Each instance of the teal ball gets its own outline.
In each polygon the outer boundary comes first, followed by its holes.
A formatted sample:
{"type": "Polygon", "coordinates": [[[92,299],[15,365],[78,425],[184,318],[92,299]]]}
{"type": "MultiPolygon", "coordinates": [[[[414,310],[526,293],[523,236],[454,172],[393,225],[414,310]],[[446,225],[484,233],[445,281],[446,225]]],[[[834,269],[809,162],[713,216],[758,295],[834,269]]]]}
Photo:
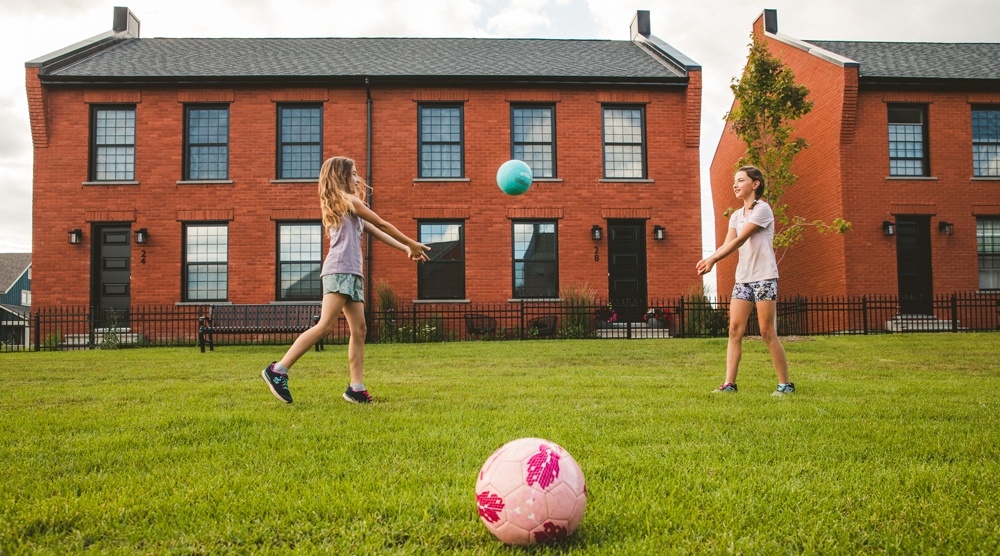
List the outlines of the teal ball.
{"type": "Polygon", "coordinates": [[[499,187],[505,194],[514,196],[521,195],[528,191],[533,181],[533,174],[531,168],[524,162],[520,160],[509,160],[500,166],[497,173],[497,183],[499,187]]]}

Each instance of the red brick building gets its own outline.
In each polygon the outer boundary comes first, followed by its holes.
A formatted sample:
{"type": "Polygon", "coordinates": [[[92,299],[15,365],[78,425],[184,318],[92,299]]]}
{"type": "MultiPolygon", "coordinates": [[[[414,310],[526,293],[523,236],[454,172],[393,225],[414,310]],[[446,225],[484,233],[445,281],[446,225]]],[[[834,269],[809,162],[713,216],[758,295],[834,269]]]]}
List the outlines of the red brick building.
{"type": "MultiPolygon", "coordinates": [[[[839,216],[851,222],[854,229],[843,235],[806,232],[804,240],[789,249],[779,266],[781,296],[899,294],[902,314],[929,314],[932,295],[973,291],[1000,290],[1000,44],[958,44],[803,41],[779,33],[776,12],[767,9],[753,25],[754,34],[794,72],[796,81],[808,87],[815,108],[796,123],[797,134],[811,144],[796,158],[793,169],[799,180],[786,197],[792,213],[829,222],[839,216]]],[[[728,129],[722,136],[710,170],[716,218],[716,234],[719,241],[726,236],[727,221],[720,214],[735,203],[731,188],[734,165],[746,147],[728,129]]],[[[732,287],[736,259],[732,258],[719,265],[719,292],[727,295],[732,287]]]]}
{"type": "Polygon", "coordinates": [[[400,254],[376,241],[366,258],[368,278],[388,280],[401,300],[471,302],[558,298],[566,288],[587,283],[605,297],[677,297],[699,281],[689,271],[700,256],[699,159],[701,67],[650,33],[648,12],[637,12],[630,40],[331,38],[305,39],[198,39],[140,38],[138,20],[125,8],[116,8],[113,30],[25,64],[34,151],[33,253],[35,306],[92,305],[100,308],[189,303],[262,303],[319,299],[318,269],[325,253],[315,182],[321,160],[334,155],[351,156],[369,182],[371,208],[409,235],[432,245],[434,259],[418,268],[400,254]],[[496,168],[511,157],[528,161],[536,177],[530,192],[517,198],[503,195],[495,183],[496,168]]]}

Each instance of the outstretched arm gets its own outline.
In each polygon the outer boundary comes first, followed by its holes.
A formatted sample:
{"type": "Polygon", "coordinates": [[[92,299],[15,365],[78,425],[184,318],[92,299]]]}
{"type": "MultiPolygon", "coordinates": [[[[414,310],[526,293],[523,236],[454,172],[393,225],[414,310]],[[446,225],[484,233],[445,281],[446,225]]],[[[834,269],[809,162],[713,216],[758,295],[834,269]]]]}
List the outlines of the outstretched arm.
{"type": "Polygon", "coordinates": [[[395,248],[405,252],[411,260],[424,261],[428,260],[426,251],[430,251],[429,247],[410,238],[401,232],[394,226],[380,217],[366,206],[360,199],[354,198],[353,203],[353,209],[364,221],[364,229],[377,239],[395,248]]]}
{"type": "Polygon", "coordinates": [[[762,229],[760,226],[750,223],[745,224],[741,233],[737,234],[735,228],[729,228],[726,239],[722,245],[710,256],[700,261],[696,264],[696,269],[699,274],[705,274],[711,271],[715,264],[739,249],[749,238],[752,234],[762,229]]]}

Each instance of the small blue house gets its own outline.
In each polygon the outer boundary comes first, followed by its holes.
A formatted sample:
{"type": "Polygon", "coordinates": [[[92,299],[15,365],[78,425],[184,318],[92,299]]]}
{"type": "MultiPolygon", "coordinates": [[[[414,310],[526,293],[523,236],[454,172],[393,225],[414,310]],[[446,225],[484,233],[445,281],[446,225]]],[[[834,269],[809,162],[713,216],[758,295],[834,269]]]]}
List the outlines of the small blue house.
{"type": "Polygon", "coordinates": [[[0,349],[16,347],[25,347],[30,345],[29,335],[31,293],[31,253],[0,253],[0,349]]]}

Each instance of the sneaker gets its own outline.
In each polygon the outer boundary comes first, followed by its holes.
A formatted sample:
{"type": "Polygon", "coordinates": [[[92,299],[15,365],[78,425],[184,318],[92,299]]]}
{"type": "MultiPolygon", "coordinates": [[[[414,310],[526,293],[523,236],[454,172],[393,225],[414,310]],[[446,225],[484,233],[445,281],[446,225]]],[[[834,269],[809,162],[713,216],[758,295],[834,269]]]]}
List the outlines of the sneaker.
{"type": "Polygon", "coordinates": [[[354,403],[367,404],[372,402],[372,399],[367,390],[359,391],[353,391],[349,385],[343,394],[343,398],[350,403],[354,403]]]}
{"type": "Polygon", "coordinates": [[[793,383],[789,383],[783,386],[779,385],[776,391],[772,393],[772,396],[780,397],[785,395],[794,393],[795,388],[793,383]]]}
{"type": "Polygon", "coordinates": [[[736,393],[738,390],[737,385],[734,383],[725,382],[717,388],[712,391],[712,393],[736,393]]]}
{"type": "Polygon", "coordinates": [[[275,362],[271,362],[262,372],[262,377],[267,384],[272,394],[280,400],[286,403],[292,403],[292,397],[287,385],[288,377],[284,375],[274,372],[273,369],[275,362]]]}

